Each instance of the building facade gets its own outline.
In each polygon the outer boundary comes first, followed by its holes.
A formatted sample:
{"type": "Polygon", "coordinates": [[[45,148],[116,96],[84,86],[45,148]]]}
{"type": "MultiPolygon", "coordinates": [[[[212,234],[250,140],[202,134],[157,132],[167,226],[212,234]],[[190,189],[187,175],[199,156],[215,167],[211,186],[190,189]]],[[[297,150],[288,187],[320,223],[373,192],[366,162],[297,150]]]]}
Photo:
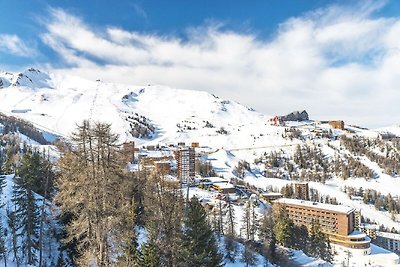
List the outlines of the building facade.
{"type": "Polygon", "coordinates": [[[177,171],[178,177],[182,183],[185,183],[193,181],[195,176],[195,148],[191,147],[180,147],[175,153],[175,155],[177,163],[177,171]]]}
{"type": "Polygon", "coordinates": [[[400,253],[400,234],[397,234],[385,232],[381,232],[377,231],[376,234],[376,238],[374,243],[378,244],[377,245],[394,252],[399,253],[400,253]]]}
{"type": "Polygon", "coordinates": [[[295,198],[305,200],[309,200],[309,187],[307,182],[297,182],[299,183],[294,183],[294,192],[295,198]]]}
{"type": "Polygon", "coordinates": [[[370,238],[368,238],[366,234],[355,230],[355,224],[354,209],[346,206],[326,204],[302,200],[282,198],[274,201],[274,204],[284,205],[287,211],[289,216],[295,224],[311,227],[313,221],[318,221],[323,231],[329,238],[332,244],[334,244],[351,249],[354,249],[365,255],[370,254],[370,238]]]}

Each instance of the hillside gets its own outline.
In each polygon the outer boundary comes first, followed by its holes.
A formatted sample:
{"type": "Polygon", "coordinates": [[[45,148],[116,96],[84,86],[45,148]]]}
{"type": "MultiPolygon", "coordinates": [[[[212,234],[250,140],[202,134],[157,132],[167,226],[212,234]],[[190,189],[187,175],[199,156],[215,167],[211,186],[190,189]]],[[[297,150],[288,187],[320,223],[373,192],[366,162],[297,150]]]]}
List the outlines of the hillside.
{"type": "Polygon", "coordinates": [[[180,142],[200,142],[201,161],[211,162],[216,175],[267,191],[284,191],[286,185],[298,180],[308,181],[313,192],[314,201],[344,204],[361,210],[362,215],[366,221],[380,225],[382,229],[400,231],[400,205],[398,188],[400,188],[400,142],[395,138],[400,132],[400,127],[394,126],[372,130],[356,126],[347,126],[343,129],[335,129],[327,123],[309,120],[301,122],[288,121],[275,127],[270,121],[271,116],[262,114],[233,101],[222,99],[206,92],[177,89],[159,85],[148,85],[142,86],[106,83],[100,80],[92,81],[70,76],[47,74],[38,70],[30,69],[20,74],[0,73],[0,112],[29,122],[44,132],[47,137],[49,133],[67,138],[80,122],[85,119],[111,123],[113,128],[120,136],[120,142],[135,140],[135,146],[157,145],[166,146],[180,142]]]}

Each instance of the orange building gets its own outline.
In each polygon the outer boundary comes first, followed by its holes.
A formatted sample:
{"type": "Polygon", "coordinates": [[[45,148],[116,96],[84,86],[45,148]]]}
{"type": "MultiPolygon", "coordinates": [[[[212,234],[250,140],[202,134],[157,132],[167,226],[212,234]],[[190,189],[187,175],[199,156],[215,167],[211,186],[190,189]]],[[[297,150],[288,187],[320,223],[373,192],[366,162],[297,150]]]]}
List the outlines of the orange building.
{"type": "Polygon", "coordinates": [[[334,128],[337,129],[344,130],[344,121],[340,120],[336,120],[338,121],[329,121],[328,124],[334,128]]]}
{"type": "Polygon", "coordinates": [[[279,204],[284,205],[290,217],[295,224],[311,227],[313,221],[318,221],[323,231],[329,238],[332,244],[334,244],[348,248],[360,250],[364,250],[362,254],[370,254],[370,238],[368,238],[366,234],[355,230],[355,222],[354,213],[355,209],[341,205],[335,205],[327,204],[295,199],[282,198],[272,202],[275,204],[279,204]]]}

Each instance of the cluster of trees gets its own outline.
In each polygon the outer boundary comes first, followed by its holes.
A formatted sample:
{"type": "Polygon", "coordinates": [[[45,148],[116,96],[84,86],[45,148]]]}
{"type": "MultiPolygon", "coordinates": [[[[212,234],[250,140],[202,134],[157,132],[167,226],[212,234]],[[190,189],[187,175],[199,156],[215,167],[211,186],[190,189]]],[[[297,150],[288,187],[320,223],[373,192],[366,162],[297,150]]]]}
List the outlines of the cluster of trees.
{"type": "MultiPolygon", "coordinates": [[[[309,199],[306,199],[314,202],[325,203],[329,204],[338,205],[338,202],[336,198],[325,195],[326,196],[321,196],[317,190],[310,187],[309,192],[309,199]]],[[[298,191],[297,194],[294,189],[293,184],[287,184],[281,188],[280,192],[283,196],[287,198],[302,199],[301,194],[300,196],[298,191]]]]}
{"type": "Polygon", "coordinates": [[[0,113],[0,123],[4,126],[3,133],[4,134],[19,132],[22,134],[43,145],[49,144],[49,143],[43,136],[42,132],[37,129],[34,125],[28,122],[18,118],[12,116],[8,116],[2,113],[0,113]]]}
{"type": "Polygon", "coordinates": [[[146,117],[135,113],[135,115],[133,116],[127,116],[126,121],[128,121],[131,129],[131,133],[133,137],[140,138],[151,138],[153,135],[155,131],[155,127],[151,123],[146,117]]]}
{"type": "MultiPolygon", "coordinates": [[[[274,206],[273,212],[272,216],[265,216],[262,225],[261,237],[266,238],[271,240],[286,247],[303,250],[308,255],[318,258],[320,258],[328,262],[332,262],[333,256],[328,237],[323,233],[318,221],[313,221],[310,228],[308,228],[303,225],[299,226],[294,224],[292,220],[290,219],[286,209],[284,206],[274,206]]],[[[270,243],[269,252],[273,254],[273,248],[275,245],[270,243]]]]}
{"type": "Polygon", "coordinates": [[[320,148],[308,145],[298,145],[293,155],[292,156],[282,151],[276,152],[266,153],[260,158],[256,160],[256,163],[264,163],[266,171],[264,175],[268,177],[281,177],[285,179],[305,181],[315,181],[323,183],[333,175],[330,162],[323,154],[320,148]]]}
{"type": "Polygon", "coordinates": [[[204,161],[197,159],[196,160],[195,165],[196,169],[196,173],[202,176],[203,177],[207,177],[216,176],[216,174],[213,168],[211,161],[204,161]]]}
{"type": "Polygon", "coordinates": [[[221,266],[222,261],[212,229],[206,219],[206,212],[195,197],[185,204],[180,185],[176,182],[170,181],[158,174],[132,173],[127,170],[117,144],[118,136],[112,133],[109,124],[83,122],[72,138],[74,145],[61,148],[63,155],[58,163],[59,173],[58,186],[59,191],[54,199],[61,210],[66,229],[64,240],[76,265],[114,266],[221,266]],[[139,241],[138,236],[144,233],[148,236],[144,242],[139,241]]]}
{"type": "Polygon", "coordinates": [[[370,204],[374,205],[376,209],[380,210],[384,210],[388,211],[393,214],[400,214],[400,199],[394,199],[391,194],[385,195],[382,194],[376,190],[372,189],[364,189],[361,187],[357,189],[357,188],[346,186],[344,188],[344,192],[351,196],[358,196],[362,197],[364,204],[370,204]]]}
{"type": "Polygon", "coordinates": [[[371,179],[376,177],[376,175],[374,171],[351,156],[345,155],[341,158],[337,157],[332,162],[333,169],[336,175],[342,179],[345,180],[351,177],[362,177],[367,179],[371,179]]]}
{"type": "Polygon", "coordinates": [[[5,259],[10,252],[17,267],[29,264],[39,266],[46,266],[56,263],[46,262],[44,255],[44,251],[52,251],[52,246],[51,239],[53,235],[52,231],[46,223],[48,219],[46,200],[51,198],[54,191],[54,174],[52,170],[52,166],[47,155],[43,152],[36,151],[24,144],[22,149],[16,141],[0,148],[0,195],[2,195],[2,188],[5,184],[5,175],[15,173],[11,199],[10,203],[0,202],[0,208],[5,209],[7,225],[2,225],[0,220],[0,257],[5,259]],[[9,251],[5,244],[5,240],[11,240],[12,245],[9,251]]]}
{"type": "Polygon", "coordinates": [[[281,177],[285,179],[304,181],[314,181],[323,183],[327,180],[335,176],[344,179],[344,180],[350,177],[356,177],[375,178],[376,174],[369,168],[358,160],[349,155],[337,156],[333,158],[329,158],[325,156],[320,148],[313,145],[298,145],[293,155],[289,155],[281,151],[272,152],[268,154],[264,153],[263,157],[256,160],[255,163],[264,163],[266,171],[264,175],[268,177],[281,177]]]}
{"type": "Polygon", "coordinates": [[[234,170],[234,174],[238,177],[240,178],[244,178],[245,174],[246,171],[251,172],[251,170],[250,163],[244,160],[240,160],[234,170]]]}
{"type": "Polygon", "coordinates": [[[348,137],[344,136],[341,140],[341,144],[347,149],[353,153],[360,156],[366,156],[372,161],[377,163],[386,173],[390,175],[395,176],[400,174],[400,152],[399,147],[400,141],[395,139],[393,140],[386,140],[372,139],[360,137],[348,137]],[[380,153],[375,152],[380,150],[380,153]]]}

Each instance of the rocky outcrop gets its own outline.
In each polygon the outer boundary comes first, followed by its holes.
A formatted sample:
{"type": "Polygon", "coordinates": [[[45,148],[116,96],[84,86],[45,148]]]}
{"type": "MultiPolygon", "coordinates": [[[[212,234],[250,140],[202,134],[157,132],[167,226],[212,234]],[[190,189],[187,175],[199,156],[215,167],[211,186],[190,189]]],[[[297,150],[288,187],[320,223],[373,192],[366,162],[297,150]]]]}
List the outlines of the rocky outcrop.
{"type": "Polygon", "coordinates": [[[309,120],[309,116],[307,112],[304,110],[302,111],[295,111],[290,113],[285,116],[281,116],[278,118],[282,121],[307,121],[309,120]]]}

